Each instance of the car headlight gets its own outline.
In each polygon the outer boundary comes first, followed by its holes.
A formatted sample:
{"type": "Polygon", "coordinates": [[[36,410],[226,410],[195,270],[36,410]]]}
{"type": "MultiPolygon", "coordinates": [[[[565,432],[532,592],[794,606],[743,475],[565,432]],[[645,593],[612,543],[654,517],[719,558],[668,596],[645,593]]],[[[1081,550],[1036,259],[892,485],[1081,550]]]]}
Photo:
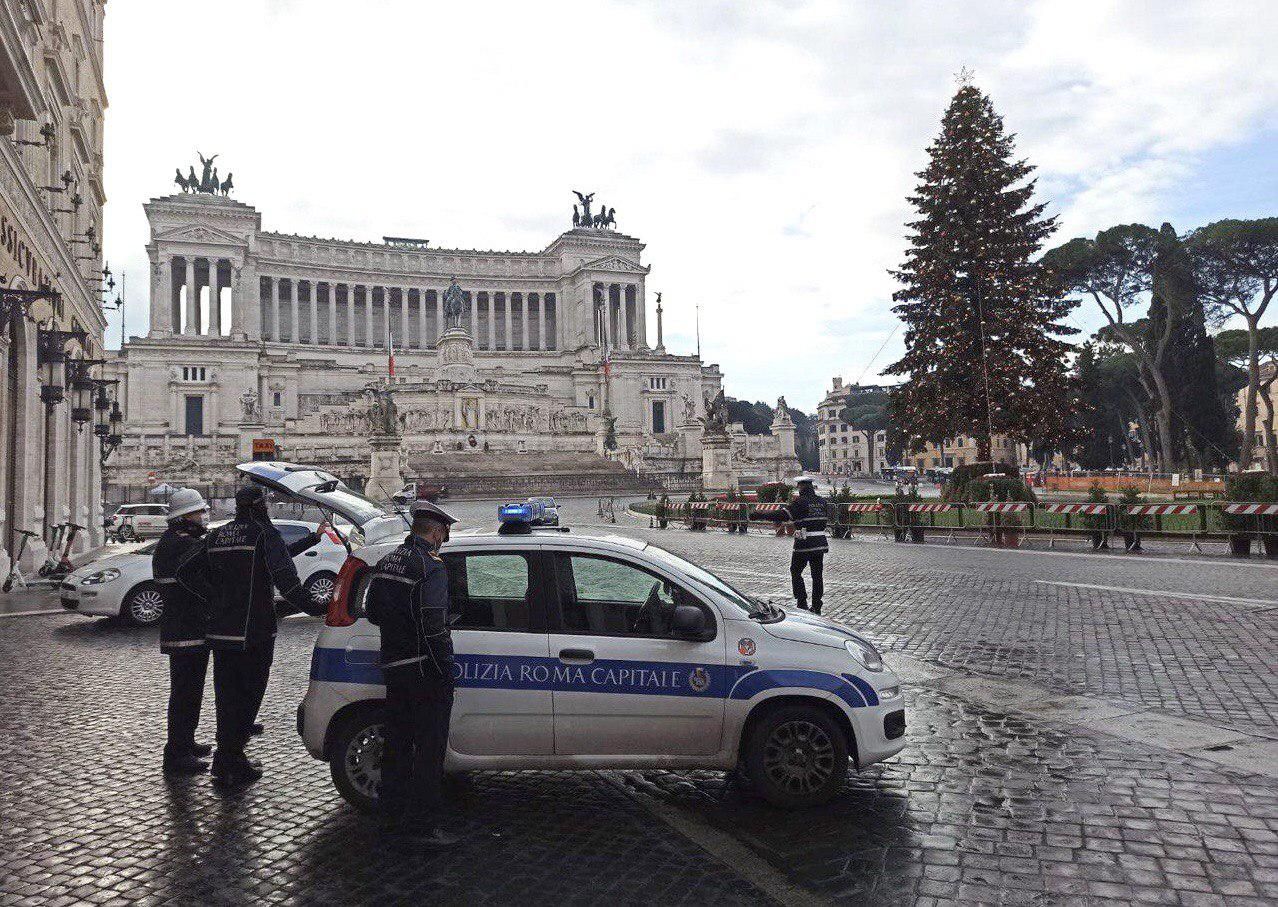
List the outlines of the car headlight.
{"type": "Polygon", "coordinates": [[[109,568],[93,573],[81,580],[81,585],[97,585],[112,581],[120,576],[120,570],[113,568],[109,568]]]}
{"type": "Polygon", "coordinates": [[[858,637],[853,637],[845,641],[845,647],[849,654],[869,671],[874,672],[884,671],[884,664],[881,656],[875,647],[868,642],[858,637]]]}

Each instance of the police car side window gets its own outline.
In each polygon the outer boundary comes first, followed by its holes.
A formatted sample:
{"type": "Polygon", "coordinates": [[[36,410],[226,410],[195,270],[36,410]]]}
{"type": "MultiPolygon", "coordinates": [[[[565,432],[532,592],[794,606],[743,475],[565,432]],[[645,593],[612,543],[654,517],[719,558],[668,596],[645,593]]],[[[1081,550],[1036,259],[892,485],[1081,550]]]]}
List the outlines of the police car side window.
{"type": "Polygon", "coordinates": [[[451,628],[457,630],[527,631],[531,625],[530,604],[533,572],[528,554],[502,553],[452,553],[443,555],[449,580],[451,628]]]}
{"type": "Polygon", "coordinates": [[[651,638],[670,638],[672,613],[677,604],[700,605],[689,594],[657,575],[632,564],[600,557],[575,555],[557,555],[556,570],[564,632],[651,638]]]}
{"type": "Polygon", "coordinates": [[[300,540],[310,532],[306,527],[292,524],[276,524],[276,528],[280,531],[282,537],[286,544],[291,544],[300,540]]]}

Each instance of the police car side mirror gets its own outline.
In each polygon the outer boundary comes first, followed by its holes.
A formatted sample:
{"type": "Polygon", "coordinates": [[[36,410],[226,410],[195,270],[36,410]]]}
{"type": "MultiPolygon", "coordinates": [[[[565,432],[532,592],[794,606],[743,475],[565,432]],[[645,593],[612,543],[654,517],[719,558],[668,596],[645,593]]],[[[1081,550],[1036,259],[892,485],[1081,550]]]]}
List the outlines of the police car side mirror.
{"type": "Polygon", "coordinates": [[[672,635],[679,639],[698,640],[704,640],[707,635],[707,624],[705,612],[699,607],[691,605],[680,605],[675,608],[672,618],[672,635]]]}

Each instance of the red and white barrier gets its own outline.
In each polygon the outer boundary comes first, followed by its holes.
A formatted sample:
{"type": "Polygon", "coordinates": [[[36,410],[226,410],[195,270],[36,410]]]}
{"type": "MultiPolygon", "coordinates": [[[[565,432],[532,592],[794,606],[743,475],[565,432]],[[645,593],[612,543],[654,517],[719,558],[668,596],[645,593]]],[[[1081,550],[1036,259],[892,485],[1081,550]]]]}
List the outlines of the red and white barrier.
{"type": "Polygon", "coordinates": [[[1234,515],[1253,515],[1257,516],[1268,515],[1278,515],[1278,504],[1236,503],[1232,503],[1224,505],[1224,512],[1234,515]]]}
{"type": "Polygon", "coordinates": [[[880,503],[850,503],[843,505],[848,513],[861,513],[877,511],[883,509],[884,505],[880,503]]]}
{"type": "Polygon", "coordinates": [[[689,505],[690,509],[696,511],[704,511],[709,510],[712,505],[712,502],[691,502],[689,505]]]}
{"type": "Polygon", "coordinates": [[[1131,516],[1178,515],[1197,514],[1199,504],[1157,504],[1155,505],[1130,505],[1125,508],[1125,513],[1131,516]]]}
{"type": "Polygon", "coordinates": [[[954,509],[953,505],[946,503],[914,503],[906,505],[909,512],[922,513],[947,512],[954,509]]]}
{"type": "Polygon", "coordinates": [[[1109,505],[1102,503],[1051,503],[1038,505],[1040,510],[1047,513],[1070,514],[1085,514],[1094,515],[1106,513],[1109,505]]]}
{"type": "Polygon", "coordinates": [[[781,503],[762,503],[754,506],[754,512],[759,513],[774,513],[779,512],[785,509],[785,505],[781,503]]]}
{"type": "Polygon", "coordinates": [[[978,512],[997,513],[1020,512],[1028,510],[1032,505],[1028,502],[982,502],[969,505],[978,512]]]}

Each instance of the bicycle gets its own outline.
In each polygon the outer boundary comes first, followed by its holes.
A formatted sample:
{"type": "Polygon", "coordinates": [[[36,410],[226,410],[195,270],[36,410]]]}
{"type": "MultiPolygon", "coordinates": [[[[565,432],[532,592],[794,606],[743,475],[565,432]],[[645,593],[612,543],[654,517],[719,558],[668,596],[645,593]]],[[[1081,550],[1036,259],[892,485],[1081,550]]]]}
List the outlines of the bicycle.
{"type": "Polygon", "coordinates": [[[37,537],[38,533],[19,529],[14,531],[20,538],[17,550],[12,560],[10,572],[0,587],[0,592],[9,593],[16,583],[21,588],[28,588],[28,583],[19,566],[29,538],[37,537]]]}

